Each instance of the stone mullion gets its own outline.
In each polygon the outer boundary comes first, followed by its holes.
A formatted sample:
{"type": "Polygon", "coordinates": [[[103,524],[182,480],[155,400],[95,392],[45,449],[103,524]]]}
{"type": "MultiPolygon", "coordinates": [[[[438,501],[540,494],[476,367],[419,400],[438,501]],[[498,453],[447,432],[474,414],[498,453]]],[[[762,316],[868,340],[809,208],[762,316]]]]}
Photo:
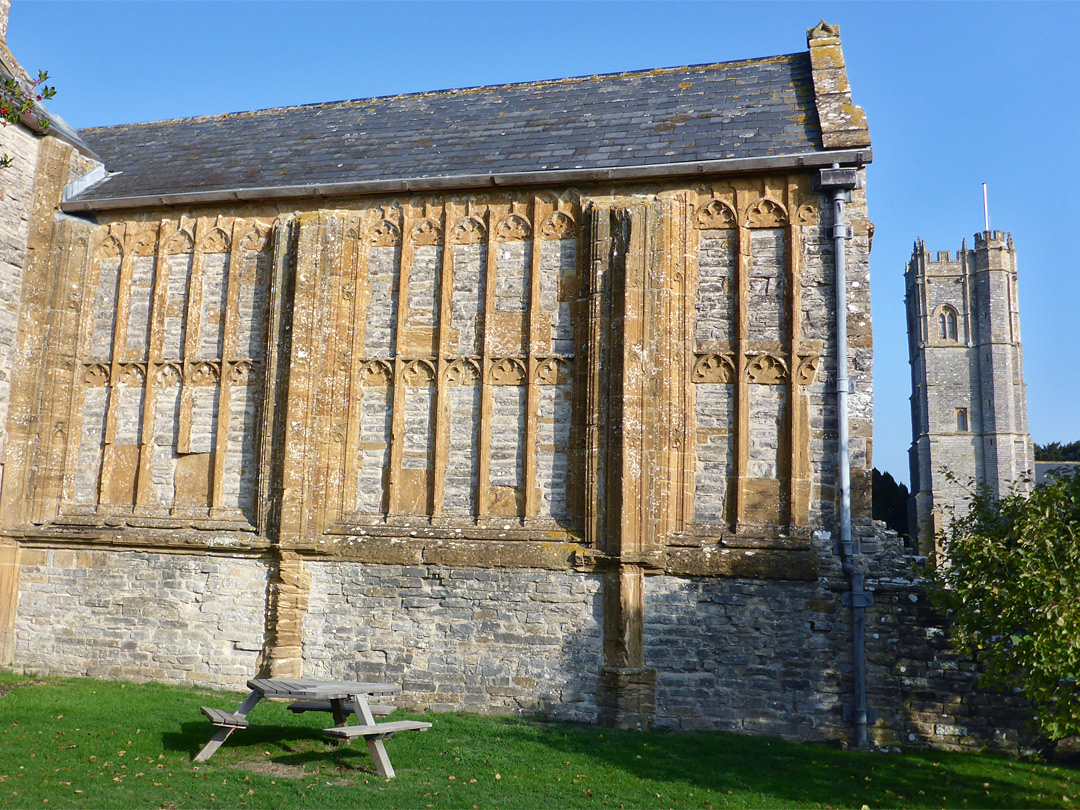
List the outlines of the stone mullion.
{"type": "Polygon", "coordinates": [[[370,288],[367,271],[370,247],[362,214],[357,225],[353,282],[353,324],[350,360],[348,414],[345,455],[344,491],[342,501],[344,509],[355,511],[357,507],[356,498],[359,471],[358,458],[361,435],[361,410],[364,393],[360,378],[366,333],[367,312],[370,302],[370,288]]]}
{"type": "MultiPolygon", "coordinates": [[[[70,394],[70,411],[72,415],[78,414],[80,427],[82,422],[84,392],[86,385],[83,378],[85,371],[83,359],[89,355],[89,346],[93,320],[93,299],[100,272],[100,264],[95,255],[92,238],[87,246],[87,254],[80,281],[83,292],[82,306],[77,331],[75,358],[72,370],[72,386],[70,394]]],[[[77,436],[75,442],[70,442],[65,454],[63,478],[65,482],[74,482],[79,452],[78,447],[81,442],[81,436],[77,436]]],[[[40,522],[37,513],[38,506],[35,502],[34,522],[40,522]]],[[[110,234],[106,230],[105,239],[110,234]]]]}
{"type": "Polygon", "coordinates": [[[537,373],[539,362],[537,352],[540,342],[541,315],[540,310],[541,256],[542,243],[539,232],[539,225],[542,220],[541,203],[539,197],[534,197],[532,208],[532,237],[529,270],[529,295],[527,315],[527,346],[526,351],[527,387],[524,462],[525,516],[533,517],[539,514],[539,494],[537,486],[537,431],[539,400],[537,373]]]}
{"type": "Polygon", "coordinates": [[[218,395],[218,411],[211,484],[211,510],[223,509],[225,467],[230,416],[230,397],[231,385],[229,361],[234,358],[235,351],[240,289],[242,278],[242,250],[240,244],[245,223],[238,219],[233,221],[230,236],[230,251],[228,272],[225,281],[227,285],[218,395]]]}
{"type": "Polygon", "coordinates": [[[327,292],[325,328],[326,336],[324,362],[325,374],[322,384],[326,395],[318,397],[317,402],[326,404],[328,411],[325,415],[326,428],[319,433],[325,436],[329,432],[328,440],[322,441],[323,456],[319,465],[324,483],[324,507],[321,513],[323,527],[330,520],[338,520],[340,516],[343,478],[344,428],[340,421],[347,411],[348,362],[341,356],[350,344],[350,302],[342,295],[351,285],[352,270],[347,239],[348,223],[342,216],[335,216],[328,225],[333,229],[329,235],[333,252],[322,262],[320,270],[328,276],[326,283],[327,292]]]}
{"type": "Polygon", "coordinates": [[[201,328],[201,309],[203,293],[202,276],[203,254],[200,247],[207,230],[213,228],[213,223],[204,218],[198,218],[193,229],[193,248],[191,270],[188,284],[182,365],[181,402],[179,417],[177,448],[177,454],[190,454],[191,434],[191,424],[194,392],[191,382],[194,361],[198,353],[201,328]]]}
{"type": "Polygon", "coordinates": [[[337,344],[335,340],[337,328],[340,284],[334,270],[339,267],[344,234],[344,223],[338,216],[324,214],[319,217],[318,231],[319,251],[313,270],[312,302],[314,315],[311,332],[311,360],[309,366],[311,380],[307,404],[308,412],[307,423],[309,430],[306,440],[304,534],[308,536],[322,533],[332,497],[332,482],[330,471],[334,454],[333,422],[337,344]]]}
{"type": "MultiPolygon", "coordinates": [[[[43,493],[30,486],[31,472],[27,471],[25,496],[31,497],[31,521],[37,524],[44,523],[60,510],[65,482],[74,480],[80,442],[79,434],[71,432],[77,424],[81,425],[80,397],[82,392],[84,345],[92,320],[92,292],[88,301],[87,292],[94,289],[94,253],[91,238],[67,241],[67,232],[76,226],[61,221],[57,226],[58,239],[70,249],[60,252],[58,279],[54,290],[53,309],[60,317],[62,325],[57,347],[71,346],[69,371],[62,363],[64,352],[62,348],[45,353],[51,366],[46,369],[46,402],[59,402],[60,414],[54,412],[40,424],[54,425],[62,418],[66,439],[52,438],[49,445],[46,466],[59,472],[59,480],[45,482],[43,493]],[[64,390],[68,386],[67,397],[56,396],[53,392],[64,390]],[[70,300],[65,292],[72,289],[70,300]],[[78,257],[76,247],[83,252],[78,257]]],[[[0,510],[10,515],[6,485],[0,510]]],[[[10,460],[5,468],[5,477],[12,475],[10,460]]]]}
{"type": "Polygon", "coordinates": [[[316,372],[314,368],[316,355],[322,348],[314,338],[318,333],[318,270],[322,246],[320,224],[316,215],[301,215],[296,246],[291,348],[284,420],[285,426],[281,480],[282,493],[279,538],[283,545],[294,543],[302,537],[307,529],[310,494],[310,469],[313,463],[309,453],[312,432],[311,409],[316,372]]]}
{"type": "Polygon", "coordinates": [[[257,478],[257,491],[258,531],[264,535],[270,533],[272,521],[281,521],[280,506],[275,516],[275,499],[282,495],[285,478],[276,471],[276,463],[284,464],[284,446],[274,446],[285,441],[286,421],[278,418],[279,408],[287,411],[289,393],[284,381],[288,379],[288,370],[291,357],[291,327],[293,316],[295,273],[290,276],[290,263],[296,260],[291,243],[296,230],[296,222],[279,222],[275,224],[272,236],[273,247],[271,271],[267,296],[268,308],[263,348],[264,364],[263,375],[265,395],[262,402],[260,432],[259,474],[257,478]]]}
{"type": "Polygon", "coordinates": [[[352,351],[353,335],[356,328],[356,284],[357,250],[361,233],[360,228],[356,225],[356,239],[350,237],[352,219],[343,223],[343,228],[337,290],[334,298],[337,309],[336,328],[337,333],[334,345],[334,396],[331,418],[339,421],[333,425],[334,433],[332,439],[335,445],[332,455],[327,503],[327,516],[339,522],[342,518],[346,501],[348,438],[350,430],[350,404],[354,395],[352,351]]]}
{"type": "Polygon", "coordinates": [[[131,234],[125,226],[124,247],[117,288],[113,340],[110,367],[109,392],[107,403],[105,435],[98,498],[98,503],[100,507],[104,494],[108,492],[115,461],[108,449],[114,445],[120,400],[118,383],[120,379],[121,357],[126,345],[127,323],[130,307],[130,282],[134,258],[133,251],[136,234],[131,234]]]}
{"type": "Polygon", "coordinates": [[[801,284],[803,249],[801,226],[796,223],[798,210],[797,185],[792,178],[788,185],[786,205],[789,213],[788,232],[788,321],[789,327],[788,372],[788,416],[790,465],[788,473],[789,483],[787,523],[794,526],[805,526],[808,521],[809,499],[809,442],[806,397],[796,380],[800,361],[799,350],[801,339],[801,284]]]}
{"type": "Polygon", "coordinates": [[[584,212],[582,218],[588,217],[587,292],[588,314],[586,397],[585,441],[586,445],[585,470],[585,483],[586,541],[595,548],[605,543],[605,493],[603,485],[603,464],[606,454],[604,372],[607,364],[608,328],[610,317],[603,289],[606,264],[609,260],[610,232],[610,209],[593,205],[584,212]]]}
{"type": "Polygon", "coordinates": [[[656,475],[649,498],[656,497],[657,510],[651,516],[646,536],[658,539],[668,536],[676,527],[676,515],[681,499],[677,486],[681,483],[679,454],[682,444],[677,439],[680,413],[685,407],[686,391],[680,387],[679,362],[682,356],[681,324],[677,317],[676,286],[682,279],[679,251],[671,248],[681,245],[682,197],[669,198],[657,202],[658,215],[650,230],[651,252],[646,283],[647,292],[645,317],[647,339],[653,347],[653,356],[649,363],[657,396],[650,394],[650,383],[646,383],[643,410],[647,419],[649,403],[656,407],[661,429],[646,446],[647,456],[655,459],[656,475]]]}
{"type": "Polygon", "coordinates": [[[405,360],[402,356],[402,349],[405,344],[406,322],[408,312],[409,274],[413,258],[414,246],[410,238],[411,210],[407,206],[402,209],[400,262],[398,278],[398,299],[395,329],[392,422],[390,442],[390,461],[388,514],[399,513],[405,418],[405,389],[404,378],[405,360]]]}
{"type": "Polygon", "coordinates": [[[152,476],[153,458],[154,413],[156,394],[154,375],[155,364],[160,358],[164,337],[164,324],[166,315],[169,273],[165,250],[165,245],[179,226],[170,229],[171,221],[163,220],[159,222],[155,257],[154,280],[150,316],[151,326],[147,352],[147,368],[142,415],[142,428],[140,440],[140,454],[136,490],[136,507],[151,505],[153,498],[152,476]]]}
{"type": "Polygon", "coordinates": [[[736,400],[735,439],[735,485],[733,495],[733,521],[737,530],[745,518],[746,501],[745,490],[748,469],[750,436],[749,399],[746,352],[749,327],[749,274],[751,258],[751,247],[750,230],[742,219],[749,200],[747,192],[741,190],[736,193],[737,239],[737,254],[735,288],[736,301],[735,360],[735,374],[734,391],[736,400]]]}
{"type": "Polygon", "coordinates": [[[495,235],[498,219],[496,212],[490,207],[487,213],[487,259],[485,271],[485,291],[483,325],[481,371],[481,407],[479,433],[477,490],[475,502],[478,516],[485,516],[488,512],[490,497],[490,458],[493,400],[492,383],[490,377],[492,362],[490,335],[495,309],[495,285],[497,274],[497,244],[495,235]]]}
{"type": "Polygon", "coordinates": [[[620,554],[639,553],[644,549],[644,537],[649,521],[647,493],[652,489],[652,471],[645,455],[645,448],[652,443],[646,431],[646,331],[647,262],[652,246],[648,206],[632,206],[630,242],[626,249],[623,289],[612,293],[622,297],[621,339],[619,367],[621,371],[620,400],[621,471],[620,554]]]}
{"type": "Polygon", "coordinates": [[[691,314],[696,311],[694,307],[698,274],[698,230],[690,223],[694,212],[693,194],[686,194],[682,201],[683,216],[676,218],[681,230],[679,241],[682,248],[680,261],[682,283],[674,285],[673,294],[676,305],[676,315],[680,328],[676,343],[675,367],[677,391],[681,392],[681,404],[677,411],[676,437],[677,441],[678,471],[676,482],[677,503],[675,517],[675,530],[684,530],[692,518],[695,493],[696,439],[696,388],[691,379],[694,357],[694,321],[691,314]]]}
{"type": "Polygon", "coordinates": [[[441,516],[444,499],[445,475],[449,449],[449,425],[450,393],[446,378],[448,355],[455,353],[449,342],[450,324],[452,317],[452,299],[454,276],[453,256],[454,252],[451,237],[454,213],[453,204],[447,200],[443,210],[443,241],[442,262],[438,281],[439,287],[439,308],[437,333],[435,443],[431,495],[432,500],[430,513],[434,517],[441,516]]]}

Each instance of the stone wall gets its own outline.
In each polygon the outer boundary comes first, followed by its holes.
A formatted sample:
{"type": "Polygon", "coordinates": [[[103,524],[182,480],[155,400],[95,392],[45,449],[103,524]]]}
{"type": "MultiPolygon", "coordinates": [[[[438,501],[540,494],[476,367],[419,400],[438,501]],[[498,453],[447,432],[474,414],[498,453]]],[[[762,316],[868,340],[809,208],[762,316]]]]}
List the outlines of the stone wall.
{"type": "Polygon", "coordinates": [[[22,286],[28,255],[28,245],[34,196],[34,181],[39,149],[39,139],[20,126],[0,126],[0,155],[8,155],[14,161],[10,167],[1,170],[0,195],[0,459],[7,444],[7,421],[18,327],[22,301],[22,286]]]}
{"type": "Polygon", "coordinates": [[[995,496],[1005,495],[1033,473],[1032,448],[1028,433],[1020,337],[1016,255],[1011,236],[1001,231],[976,233],[974,250],[939,251],[934,258],[919,241],[905,271],[907,313],[913,394],[912,401],[913,440],[910,455],[913,494],[920,541],[926,551],[932,548],[934,532],[947,526],[951,510],[962,508],[973,483],[987,486],[995,496]]]}
{"type": "Polygon", "coordinates": [[[602,659],[601,636],[600,582],[597,577],[566,572],[420,566],[361,565],[357,563],[309,561],[306,567],[311,576],[310,608],[304,621],[304,672],[313,678],[400,682],[403,704],[418,709],[543,713],[569,720],[592,721],[596,719],[596,682],[602,659]]]}
{"type": "Polygon", "coordinates": [[[21,553],[21,571],[13,666],[23,671],[135,680],[154,680],[239,688],[256,672],[265,637],[269,568],[264,560],[251,557],[69,549],[24,549],[21,553]]]}

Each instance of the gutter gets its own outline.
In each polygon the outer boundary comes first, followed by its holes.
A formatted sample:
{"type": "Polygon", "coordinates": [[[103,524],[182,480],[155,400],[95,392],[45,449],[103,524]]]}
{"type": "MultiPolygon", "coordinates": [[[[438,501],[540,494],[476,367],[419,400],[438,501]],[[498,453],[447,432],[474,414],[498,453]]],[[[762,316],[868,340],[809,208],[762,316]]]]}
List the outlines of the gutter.
{"type": "Polygon", "coordinates": [[[60,209],[69,213],[110,210],[199,205],[212,203],[312,199],[359,196],[373,194],[460,190],[665,178],[689,177],[721,173],[758,172],[785,169],[826,167],[837,163],[865,165],[872,161],[872,149],[863,148],[836,151],[749,158],[742,158],[593,169],[577,169],[508,173],[462,175],[283,186],[272,186],[102,198],[81,200],[65,195],[60,209]]]}
{"type": "Polygon", "coordinates": [[[854,746],[864,750],[868,745],[867,727],[869,716],[866,699],[865,608],[872,605],[872,596],[864,590],[863,573],[854,562],[855,546],[852,536],[848,396],[850,392],[848,369],[846,253],[846,241],[852,237],[852,230],[846,223],[845,204],[851,200],[851,191],[858,186],[858,174],[855,168],[840,168],[839,163],[820,172],[818,187],[823,192],[832,192],[834,254],[835,258],[835,288],[836,330],[838,449],[837,465],[840,502],[838,550],[842,561],[842,571],[849,579],[849,590],[843,596],[843,604],[852,609],[853,685],[853,705],[845,708],[845,718],[854,724],[854,746]]]}

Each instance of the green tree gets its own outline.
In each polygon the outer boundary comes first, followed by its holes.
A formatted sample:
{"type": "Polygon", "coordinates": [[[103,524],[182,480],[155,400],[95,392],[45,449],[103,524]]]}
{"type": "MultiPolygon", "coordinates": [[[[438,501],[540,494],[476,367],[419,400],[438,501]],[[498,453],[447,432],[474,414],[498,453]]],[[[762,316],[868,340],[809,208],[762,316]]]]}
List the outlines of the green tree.
{"type": "MultiPolygon", "coordinates": [[[[23,120],[38,131],[43,132],[48,129],[50,123],[36,103],[55,96],[55,88],[45,85],[48,76],[47,72],[41,71],[36,80],[22,81],[14,77],[0,77],[0,124],[6,126],[23,120]]],[[[11,166],[12,160],[7,154],[0,155],[0,168],[11,166]]]]}
{"type": "Polygon", "coordinates": [[[1080,440],[1065,444],[1055,441],[1044,445],[1034,444],[1034,456],[1036,461],[1080,461],[1080,440]]]}
{"type": "Polygon", "coordinates": [[[948,609],[955,619],[954,634],[962,650],[975,654],[984,667],[983,682],[1008,689],[1016,687],[1033,703],[1035,724],[1051,741],[1080,733],[1080,535],[1080,469],[1056,475],[1029,494],[1015,492],[997,501],[984,489],[973,494],[967,512],[956,516],[940,538],[946,556],[932,577],[932,592],[939,605],[948,609]]]}

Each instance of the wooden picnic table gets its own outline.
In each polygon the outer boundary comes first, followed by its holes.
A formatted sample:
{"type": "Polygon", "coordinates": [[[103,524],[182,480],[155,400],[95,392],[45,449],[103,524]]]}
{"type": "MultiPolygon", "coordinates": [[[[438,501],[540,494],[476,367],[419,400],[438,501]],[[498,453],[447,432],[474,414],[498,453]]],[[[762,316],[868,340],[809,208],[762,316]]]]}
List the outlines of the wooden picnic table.
{"type": "Polygon", "coordinates": [[[363,736],[380,775],[392,779],[395,773],[382,741],[401,731],[424,731],[431,727],[430,723],[415,721],[376,722],[375,715],[387,715],[395,707],[369,703],[369,698],[392,696],[400,693],[400,688],[394,684],[341,681],[319,681],[307,679],[252,679],[246,684],[252,691],[235,712],[231,713],[209,707],[202,707],[202,711],[219,730],[195,757],[195,761],[206,761],[235,730],[248,727],[247,716],[262,698],[288,700],[292,711],[329,711],[336,725],[323,731],[329,735],[346,741],[363,736]],[[349,716],[357,717],[358,725],[348,725],[349,716]]]}

